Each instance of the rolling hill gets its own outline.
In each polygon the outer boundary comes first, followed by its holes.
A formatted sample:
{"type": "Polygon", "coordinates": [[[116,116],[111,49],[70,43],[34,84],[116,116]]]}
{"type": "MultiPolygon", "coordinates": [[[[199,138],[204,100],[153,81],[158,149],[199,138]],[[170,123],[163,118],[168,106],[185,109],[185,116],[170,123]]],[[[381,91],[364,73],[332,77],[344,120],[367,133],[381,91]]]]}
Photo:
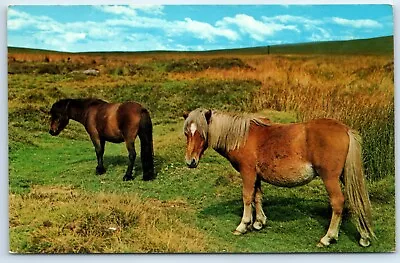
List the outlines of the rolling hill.
{"type": "MultiPolygon", "coordinates": [[[[116,52],[112,51],[108,52],[84,52],[84,54],[93,54],[97,55],[106,54],[114,54],[112,55],[131,53],[139,54],[160,53],[176,53],[209,54],[227,53],[244,54],[324,54],[337,54],[374,55],[393,55],[393,36],[386,36],[377,38],[340,41],[334,41],[314,42],[294,44],[290,44],[266,46],[244,48],[219,50],[201,51],[153,51],[131,52],[116,52]]],[[[61,52],[48,50],[13,47],[8,47],[8,53],[55,53],[68,54],[68,52],[61,52]]]]}

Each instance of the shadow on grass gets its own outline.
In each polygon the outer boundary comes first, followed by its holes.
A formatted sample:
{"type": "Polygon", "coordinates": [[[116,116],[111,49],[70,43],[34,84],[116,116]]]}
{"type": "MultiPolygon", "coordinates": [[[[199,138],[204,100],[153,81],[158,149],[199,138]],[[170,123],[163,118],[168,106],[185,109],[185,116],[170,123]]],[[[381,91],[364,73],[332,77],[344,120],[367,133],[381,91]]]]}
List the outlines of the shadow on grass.
{"type": "MultiPolygon", "coordinates": [[[[113,156],[104,156],[104,164],[106,168],[106,170],[108,166],[126,166],[127,168],[128,162],[128,156],[120,155],[115,155],[113,156]]],[[[160,171],[166,160],[164,157],[157,155],[154,156],[155,175],[157,178],[157,175],[160,171]]],[[[143,172],[141,160],[141,158],[139,154],[135,160],[134,171],[136,175],[141,175],[143,172]]],[[[97,165],[97,162],[94,162],[94,165],[97,165]]]]}
{"type": "MultiPolygon", "coordinates": [[[[268,220],[284,222],[296,220],[315,215],[323,217],[330,217],[330,212],[328,206],[330,204],[323,204],[323,201],[319,200],[315,200],[298,197],[289,197],[267,196],[269,197],[264,197],[263,208],[267,215],[268,220]]],[[[232,200],[216,203],[202,210],[202,214],[205,216],[212,216],[216,217],[223,216],[227,214],[233,214],[237,216],[242,216],[243,208],[243,204],[241,198],[236,200],[232,200]]]]}
{"type": "MultiPolygon", "coordinates": [[[[295,197],[265,196],[263,203],[263,209],[267,217],[267,225],[279,225],[286,222],[297,221],[307,223],[307,220],[313,219],[327,231],[330,223],[332,210],[331,209],[330,204],[319,198],[314,199],[309,198],[295,197]]],[[[215,203],[203,209],[198,215],[203,218],[214,217],[222,219],[228,217],[237,218],[239,222],[243,212],[243,204],[241,199],[234,200],[224,201],[217,203],[215,203]]],[[[353,223],[349,212],[347,208],[344,208],[343,215],[342,224],[340,228],[340,235],[345,235],[351,240],[358,243],[359,235],[353,223]]],[[[304,225],[299,225],[299,228],[304,227],[304,225]]],[[[326,233],[322,232],[321,237],[326,233]]]]}

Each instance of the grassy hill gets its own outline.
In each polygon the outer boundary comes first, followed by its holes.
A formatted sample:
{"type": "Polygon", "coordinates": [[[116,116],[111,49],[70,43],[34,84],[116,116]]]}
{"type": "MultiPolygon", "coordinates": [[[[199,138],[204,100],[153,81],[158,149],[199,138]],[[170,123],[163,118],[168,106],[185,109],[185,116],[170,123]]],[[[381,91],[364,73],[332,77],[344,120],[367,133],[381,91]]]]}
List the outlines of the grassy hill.
{"type": "MultiPolygon", "coordinates": [[[[205,54],[221,54],[225,53],[246,54],[309,54],[348,54],[371,55],[389,55],[393,54],[393,36],[386,36],[377,38],[352,40],[344,41],[332,41],[314,42],[295,44],[276,45],[246,48],[231,49],[204,51],[194,52],[190,51],[186,52],[178,51],[155,51],[133,52],[84,52],[84,54],[91,54],[95,55],[110,54],[115,55],[119,54],[124,55],[127,53],[144,54],[148,54],[152,53],[156,54],[173,54],[182,53],[205,54]]],[[[8,47],[8,51],[10,54],[17,53],[53,53],[68,54],[68,52],[61,52],[38,49],[34,49],[14,47],[8,47]]]]}
{"type": "MultiPolygon", "coordinates": [[[[298,44],[274,45],[269,47],[270,54],[327,54],[338,55],[342,54],[367,55],[389,55],[393,54],[393,36],[386,36],[388,37],[383,37],[367,39],[362,39],[343,41],[331,41],[302,43],[298,44]]],[[[268,47],[262,47],[238,49],[230,50],[233,52],[261,54],[268,54],[268,47]]]]}

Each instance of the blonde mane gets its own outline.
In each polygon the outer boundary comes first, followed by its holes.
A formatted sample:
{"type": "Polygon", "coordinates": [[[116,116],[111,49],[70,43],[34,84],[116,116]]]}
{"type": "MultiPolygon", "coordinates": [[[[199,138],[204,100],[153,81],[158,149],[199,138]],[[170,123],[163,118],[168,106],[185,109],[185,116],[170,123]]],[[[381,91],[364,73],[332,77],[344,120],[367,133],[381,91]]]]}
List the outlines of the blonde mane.
{"type": "Polygon", "coordinates": [[[235,150],[241,147],[247,140],[251,123],[258,125],[265,126],[269,125],[266,119],[264,118],[248,114],[240,114],[226,113],[214,110],[212,111],[210,120],[207,122],[205,114],[208,111],[204,109],[196,109],[190,113],[185,122],[184,128],[185,132],[189,132],[189,127],[191,123],[195,123],[198,131],[202,136],[208,140],[208,147],[215,149],[219,149],[227,151],[235,150]]]}
{"type": "Polygon", "coordinates": [[[260,118],[250,115],[243,115],[226,113],[222,113],[217,111],[213,111],[209,125],[209,129],[208,136],[209,147],[216,149],[222,149],[228,151],[239,149],[247,140],[251,122],[257,125],[261,125],[265,126],[268,124],[260,118]]]}

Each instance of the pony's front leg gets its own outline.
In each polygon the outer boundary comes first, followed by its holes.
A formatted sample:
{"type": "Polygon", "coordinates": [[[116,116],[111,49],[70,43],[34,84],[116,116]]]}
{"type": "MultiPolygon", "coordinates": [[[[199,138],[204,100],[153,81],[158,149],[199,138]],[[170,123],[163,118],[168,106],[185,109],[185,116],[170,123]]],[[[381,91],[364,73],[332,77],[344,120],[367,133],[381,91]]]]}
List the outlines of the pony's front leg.
{"type": "Polygon", "coordinates": [[[246,233],[249,226],[251,226],[252,220],[252,203],[254,199],[255,185],[255,181],[256,177],[255,172],[247,172],[241,171],[243,183],[243,191],[242,193],[243,197],[243,201],[244,207],[243,214],[241,222],[234,232],[233,234],[238,235],[240,235],[246,233]]]}
{"type": "Polygon", "coordinates": [[[104,174],[106,171],[103,164],[103,159],[105,144],[105,140],[104,140],[97,138],[93,138],[92,136],[92,142],[94,146],[96,154],[98,164],[96,168],[96,174],[99,175],[104,174]]]}
{"type": "Polygon", "coordinates": [[[136,157],[135,145],[134,142],[126,142],[126,146],[129,154],[128,156],[129,158],[129,162],[127,170],[123,178],[123,181],[126,181],[133,180],[133,169],[136,157]]]}
{"type": "Polygon", "coordinates": [[[261,178],[259,177],[257,177],[255,184],[255,205],[256,219],[254,223],[253,224],[253,228],[257,230],[259,230],[265,225],[266,225],[267,218],[266,217],[262,207],[262,195],[263,195],[261,187],[261,178]]]}

